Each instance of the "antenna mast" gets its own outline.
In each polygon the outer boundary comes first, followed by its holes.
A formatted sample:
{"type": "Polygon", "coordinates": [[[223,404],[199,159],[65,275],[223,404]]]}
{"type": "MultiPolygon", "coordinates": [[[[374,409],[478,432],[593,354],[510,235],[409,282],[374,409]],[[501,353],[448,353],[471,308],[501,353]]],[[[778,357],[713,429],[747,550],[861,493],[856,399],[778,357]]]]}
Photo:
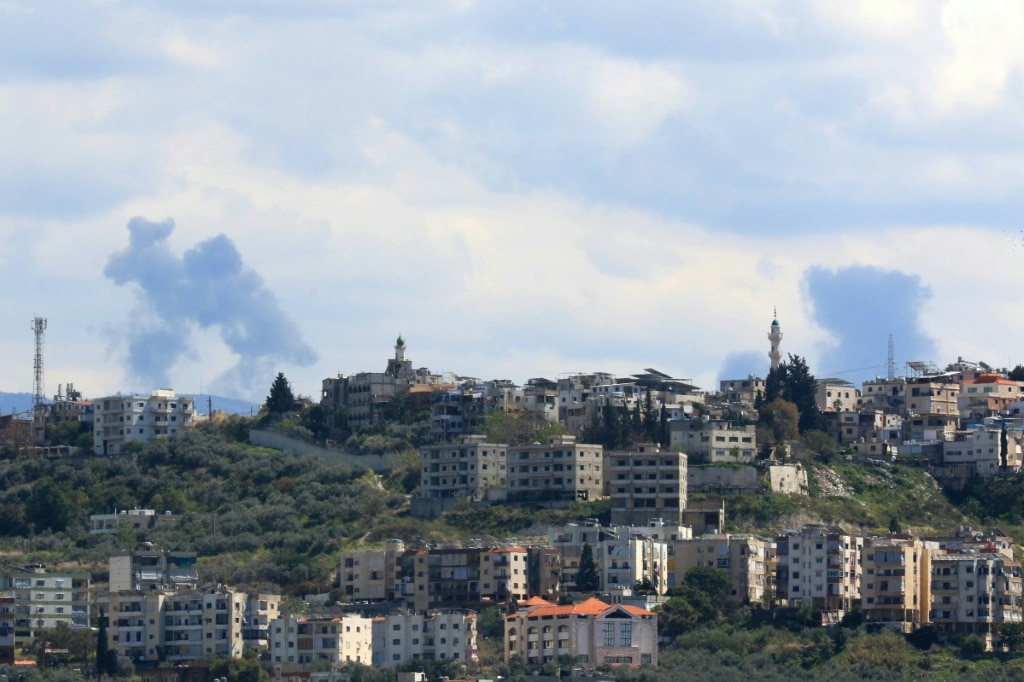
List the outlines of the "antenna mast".
{"type": "Polygon", "coordinates": [[[45,411],[45,401],[43,353],[43,349],[45,333],[47,326],[47,319],[38,316],[33,318],[31,325],[35,338],[34,373],[33,408],[35,412],[45,411]]]}
{"type": "Polygon", "coordinates": [[[893,380],[895,376],[894,345],[894,341],[891,333],[888,339],[888,350],[887,375],[889,380],[893,380]]]}

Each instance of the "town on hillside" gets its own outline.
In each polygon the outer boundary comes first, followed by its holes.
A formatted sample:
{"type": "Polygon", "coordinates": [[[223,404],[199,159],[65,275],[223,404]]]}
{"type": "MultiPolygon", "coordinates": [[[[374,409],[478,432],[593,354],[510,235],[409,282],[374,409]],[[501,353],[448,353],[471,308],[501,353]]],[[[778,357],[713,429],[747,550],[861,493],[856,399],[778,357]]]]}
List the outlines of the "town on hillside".
{"type": "MultiPolygon", "coordinates": [[[[1013,539],[998,529],[960,526],[944,534],[917,534],[894,526],[873,532],[818,523],[759,532],[729,532],[724,494],[804,496],[830,482],[809,478],[808,461],[841,461],[872,469],[914,466],[947,490],[961,490],[975,480],[1020,475],[1024,445],[1024,367],[999,369],[959,359],[941,369],[929,362],[910,362],[899,375],[890,357],[887,374],[856,385],[838,378],[816,378],[798,355],[783,355],[781,326],[776,318],[769,327],[766,375],[723,379],[713,391],[650,368],[626,378],[599,372],[528,380],[525,385],[415,369],[400,335],[383,371],[324,378],[319,402],[295,396],[281,373],[247,436],[256,445],[367,467],[382,474],[397,465],[394,453],[360,451],[357,435],[394,421],[415,427],[418,478],[404,512],[426,522],[458,511],[517,506],[562,512],[600,501],[607,514],[509,529],[514,538],[481,533],[467,542],[413,542],[397,538],[347,546],[337,558],[335,592],[304,597],[296,610],[280,592],[212,583],[199,573],[197,553],[134,540],[182,522],[182,514],[141,507],[90,515],[90,534],[131,538],[131,545],[112,555],[102,576],[34,563],[0,573],[0,665],[24,662],[30,650],[40,665],[67,660],[76,631],[96,640],[94,669],[102,675],[132,674],[159,681],[219,679],[216,658],[259,662],[275,680],[342,681],[347,663],[391,669],[411,680],[467,674],[467,666],[480,668],[482,639],[497,641],[504,672],[573,679],[658,664],[660,651],[712,605],[718,614],[746,608],[827,629],[851,625],[909,635],[926,632],[938,642],[971,637],[981,651],[1007,652],[1024,645],[1021,562],[1014,559],[1013,539]]],[[[29,458],[83,462],[137,456],[154,444],[229,417],[198,412],[194,399],[168,389],[87,399],[70,384],[51,401],[38,399],[30,419],[0,416],[0,444],[9,460],[29,458]]]]}

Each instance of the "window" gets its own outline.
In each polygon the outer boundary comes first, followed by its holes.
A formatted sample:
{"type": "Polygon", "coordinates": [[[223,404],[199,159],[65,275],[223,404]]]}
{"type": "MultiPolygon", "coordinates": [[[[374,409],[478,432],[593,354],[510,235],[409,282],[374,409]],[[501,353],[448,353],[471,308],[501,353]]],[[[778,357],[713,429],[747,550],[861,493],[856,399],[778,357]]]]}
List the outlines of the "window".
{"type": "Polygon", "coordinates": [[[604,646],[614,646],[615,642],[614,623],[607,622],[603,624],[604,646]]]}

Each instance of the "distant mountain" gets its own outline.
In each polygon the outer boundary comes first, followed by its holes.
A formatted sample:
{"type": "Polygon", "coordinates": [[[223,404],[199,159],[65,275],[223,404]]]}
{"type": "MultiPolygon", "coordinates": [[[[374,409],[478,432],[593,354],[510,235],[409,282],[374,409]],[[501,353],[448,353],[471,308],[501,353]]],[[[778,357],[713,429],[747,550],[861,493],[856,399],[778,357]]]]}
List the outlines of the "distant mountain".
{"type": "MultiPolygon", "coordinates": [[[[218,412],[248,416],[258,414],[259,404],[243,400],[206,394],[195,394],[195,408],[197,413],[207,414],[211,405],[213,410],[218,412]]],[[[31,393],[14,393],[0,392],[0,414],[22,413],[32,411],[33,397],[31,393]]]]}

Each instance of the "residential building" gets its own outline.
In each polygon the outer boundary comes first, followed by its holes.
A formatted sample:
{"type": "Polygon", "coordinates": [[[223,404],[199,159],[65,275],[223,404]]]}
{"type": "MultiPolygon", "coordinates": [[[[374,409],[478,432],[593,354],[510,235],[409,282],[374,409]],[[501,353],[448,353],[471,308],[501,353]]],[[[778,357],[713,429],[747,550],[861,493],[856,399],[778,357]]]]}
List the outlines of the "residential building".
{"type": "Polygon", "coordinates": [[[824,378],[816,380],[815,401],[820,411],[833,410],[838,412],[855,410],[860,402],[860,395],[854,384],[846,380],[835,378],[824,378]]]}
{"type": "Polygon", "coordinates": [[[763,602],[770,580],[767,559],[771,551],[771,541],[747,534],[706,534],[694,538],[680,539],[669,543],[670,560],[669,587],[681,584],[687,572],[696,567],[712,567],[726,571],[733,587],[731,595],[734,604],[759,604],[763,602]]]}
{"type": "Polygon", "coordinates": [[[905,408],[907,414],[928,415],[951,415],[959,417],[959,408],[958,403],[960,392],[959,378],[955,374],[947,373],[908,378],[906,385],[906,399],[905,408]]]}
{"type": "Polygon", "coordinates": [[[670,434],[670,448],[681,450],[688,454],[690,466],[700,463],[751,462],[755,458],[757,451],[756,429],[754,425],[735,425],[731,422],[699,419],[688,419],[669,422],[670,434]]]}
{"type": "Polygon", "coordinates": [[[906,388],[907,381],[905,377],[876,377],[875,379],[863,382],[860,397],[860,406],[865,409],[877,409],[889,414],[902,414],[905,408],[906,388]]]}
{"type": "Polygon", "coordinates": [[[810,605],[814,610],[833,614],[825,617],[837,619],[861,604],[861,553],[864,543],[863,537],[849,534],[837,527],[808,526],[799,531],[792,531],[775,539],[777,560],[776,579],[777,597],[789,605],[810,605]]]}
{"type": "Polygon", "coordinates": [[[748,375],[747,379],[738,379],[720,380],[719,397],[727,403],[755,403],[759,397],[763,398],[765,390],[765,380],[754,375],[748,375]]]}
{"type": "Polygon", "coordinates": [[[472,662],[478,661],[477,647],[476,613],[453,611],[430,611],[417,613],[397,613],[373,619],[372,665],[391,667],[415,660],[454,660],[472,662]]]}
{"type": "Polygon", "coordinates": [[[126,527],[136,531],[151,529],[177,523],[181,516],[173,514],[169,511],[159,514],[153,509],[131,509],[107,514],[90,514],[91,534],[115,534],[119,528],[126,527]]]}
{"type": "Polygon", "coordinates": [[[90,627],[90,611],[92,600],[92,586],[90,573],[47,572],[44,564],[29,564],[22,570],[0,572],[0,590],[12,593],[15,601],[15,635],[18,640],[27,640],[35,637],[38,632],[54,628],[61,622],[77,630],[90,627]]]}
{"type": "Polygon", "coordinates": [[[1024,382],[1014,381],[995,373],[981,373],[975,378],[961,381],[958,408],[962,420],[979,422],[989,417],[1000,416],[1010,405],[1024,398],[1024,382]]]}
{"type": "Polygon", "coordinates": [[[244,650],[253,650],[259,652],[269,651],[270,639],[270,623],[280,616],[281,596],[271,593],[249,592],[246,596],[246,602],[243,620],[242,637],[244,650]]]}
{"type": "Polygon", "coordinates": [[[601,578],[601,588],[604,593],[621,593],[632,590],[638,583],[652,586],[656,594],[663,595],[667,590],[668,547],[665,542],[654,538],[643,528],[634,530],[627,527],[620,528],[614,527],[605,530],[606,535],[596,549],[594,556],[601,578]]]}
{"type": "Polygon", "coordinates": [[[14,665],[16,645],[15,632],[16,606],[15,598],[11,595],[0,595],[0,665],[14,665]]]}
{"type": "Polygon", "coordinates": [[[109,576],[110,590],[114,592],[122,591],[160,589],[195,588],[199,580],[199,575],[196,568],[197,556],[196,552],[173,551],[154,547],[152,543],[144,542],[131,551],[112,555],[109,560],[109,576]]]}
{"type": "Polygon", "coordinates": [[[148,395],[108,396],[94,401],[94,450],[97,455],[118,455],[126,444],[135,441],[145,444],[156,438],[175,435],[193,427],[195,423],[194,397],[188,396],[178,396],[171,389],[159,389],[148,395]]]}
{"type": "Polygon", "coordinates": [[[528,667],[537,667],[569,656],[578,667],[589,669],[604,665],[615,666],[657,665],[658,653],[657,617],[655,613],[633,606],[608,604],[596,598],[591,598],[577,604],[557,605],[535,597],[524,604],[522,609],[505,619],[505,662],[518,655],[528,667]]]}
{"type": "Polygon", "coordinates": [[[574,436],[563,435],[551,437],[545,444],[535,443],[523,446],[509,446],[507,467],[508,499],[514,501],[529,501],[546,503],[556,506],[563,506],[578,500],[595,500],[604,496],[603,457],[603,446],[577,443],[574,436]]]}
{"type": "Polygon", "coordinates": [[[275,618],[270,624],[270,656],[273,663],[295,663],[304,664],[316,661],[327,661],[334,664],[351,662],[372,665],[373,620],[362,616],[348,614],[342,616],[319,618],[301,618],[290,616],[275,618]]]}
{"type": "Polygon", "coordinates": [[[931,588],[930,621],[944,635],[974,635],[982,638],[990,651],[999,638],[998,634],[1001,624],[1022,622],[1022,583],[1021,564],[1001,554],[991,553],[960,552],[947,554],[937,553],[931,557],[931,588]]]}
{"type": "Polygon", "coordinates": [[[987,419],[988,423],[953,432],[952,439],[943,442],[943,463],[946,467],[959,465],[968,467],[973,475],[986,478],[1005,473],[1015,473],[1021,469],[1021,446],[1019,440],[1011,437],[1000,428],[1003,424],[987,419]]]}
{"type": "Polygon", "coordinates": [[[616,525],[634,525],[645,526],[653,519],[667,520],[670,524],[679,524],[687,502],[687,455],[677,451],[662,451],[657,444],[645,443],[628,450],[611,451],[606,454],[604,467],[608,480],[607,494],[612,499],[611,524],[616,525]]]}
{"type": "Polygon", "coordinates": [[[507,490],[506,471],[508,445],[489,443],[484,435],[467,435],[459,438],[456,442],[425,446],[421,449],[422,473],[420,498],[468,498],[472,500],[495,501],[505,500],[507,490]]]}
{"type": "Polygon", "coordinates": [[[866,623],[882,625],[908,634],[929,622],[928,610],[931,600],[931,553],[938,550],[938,544],[914,538],[908,535],[891,535],[883,538],[869,538],[865,540],[862,556],[861,608],[866,623]]]}
{"type": "Polygon", "coordinates": [[[396,595],[396,586],[401,580],[397,559],[405,552],[405,545],[401,540],[393,539],[387,541],[384,547],[358,550],[353,549],[345,550],[341,555],[339,576],[341,589],[349,600],[375,602],[395,600],[396,595]]]}

